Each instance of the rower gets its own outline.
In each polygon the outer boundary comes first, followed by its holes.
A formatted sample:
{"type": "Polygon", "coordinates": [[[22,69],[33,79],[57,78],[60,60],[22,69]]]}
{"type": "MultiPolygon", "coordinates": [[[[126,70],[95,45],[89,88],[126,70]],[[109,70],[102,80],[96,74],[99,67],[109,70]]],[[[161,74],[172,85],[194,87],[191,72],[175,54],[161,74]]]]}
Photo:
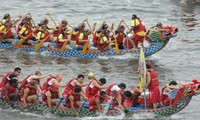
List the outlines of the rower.
{"type": "Polygon", "coordinates": [[[64,29],[68,30],[67,25],[68,25],[68,21],[64,19],[63,19],[60,24],[59,23],[55,29],[53,29],[53,33],[54,39],[52,40],[56,41],[61,33],[64,31],[66,30],[64,29]]]}
{"type": "Polygon", "coordinates": [[[37,91],[39,91],[37,85],[38,87],[38,82],[36,80],[32,80],[30,83],[26,84],[24,88],[22,89],[20,93],[21,97],[22,102],[23,100],[24,106],[24,107],[28,107],[28,103],[40,103],[41,101],[38,95],[36,94],[38,94],[37,91]]]}
{"type": "Polygon", "coordinates": [[[40,95],[41,93],[41,88],[40,79],[42,79],[50,75],[42,75],[40,71],[36,71],[35,74],[31,74],[26,77],[23,81],[20,87],[20,89],[21,89],[33,80],[37,81],[38,84],[37,85],[39,91],[38,91],[40,95]]]}
{"type": "Polygon", "coordinates": [[[54,84],[58,84],[60,88],[61,87],[65,87],[65,84],[60,84],[60,83],[62,80],[62,74],[60,74],[56,75],[54,78],[54,76],[50,76],[43,85],[42,88],[42,92],[45,93],[48,87],[54,84]]]}
{"type": "Polygon", "coordinates": [[[25,24],[24,24],[20,31],[19,32],[18,36],[19,36],[20,39],[25,39],[25,42],[24,40],[23,45],[28,45],[35,46],[33,38],[33,32],[34,30],[32,28],[32,23],[30,22],[25,24]]]}
{"type": "MultiPolygon", "coordinates": [[[[16,77],[16,78],[20,75],[21,71],[21,68],[20,67],[16,67],[14,70],[14,72],[10,72],[5,75],[2,79],[2,83],[1,81],[0,86],[1,87],[5,85],[6,85],[7,82],[12,78],[16,77]]],[[[18,80],[18,82],[23,82],[19,80],[18,80]]]]}
{"type": "Polygon", "coordinates": [[[2,99],[5,101],[9,101],[7,102],[13,101],[17,101],[19,97],[18,90],[17,91],[18,85],[17,79],[13,78],[11,78],[6,84],[3,88],[2,91],[2,99]]]}
{"type": "Polygon", "coordinates": [[[55,48],[50,44],[50,35],[48,34],[52,34],[47,31],[47,28],[44,24],[43,26],[42,24],[41,29],[37,34],[37,38],[38,42],[40,42],[44,41],[44,44],[43,42],[42,46],[47,47],[51,49],[55,48]]]}
{"type": "Polygon", "coordinates": [[[118,84],[112,84],[108,87],[106,89],[106,94],[109,96],[115,97],[117,93],[118,92],[122,90],[122,92],[125,88],[126,90],[126,84],[124,83],[119,83],[121,84],[116,85],[118,84]]]}
{"type": "MultiPolygon", "coordinates": [[[[68,36],[70,34],[67,28],[63,28],[63,29],[60,33],[56,39],[56,44],[58,48],[61,48],[65,42],[70,43],[71,41],[68,36]]],[[[67,45],[66,46],[65,48],[68,50],[69,49],[73,49],[67,45]]]]}
{"type": "Polygon", "coordinates": [[[102,113],[102,108],[101,103],[103,103],[105,101],[106,97],[106,92],[102,91],[101,92],[97,94],[88,100],[89,104],[89,106],[88,107],[91,112],[94,112],[99,111],[97,112],[102,113]]]}
{"type": "Polygon", "coordinates": [[[127,107],[133,107],[138,104],[139,104],[139,97],[141,94],[140,90],[138,86],[134,86],[132,87],[130,93],[131,91],[131,97],[130,98],[126,98],[125,101],[125,105],[126,103],[127,107]]]}
{"type": "Polygon", "coordinates": [[[84,23],[87,19],[84,20],[84,21],[79,24],[79,26],[74,28],[71,34],[71,41],[75,43],[76,43],[76,42],[79,38],[79,36],[83,31],[85,28],[85,23],[84,23]]]}
{"type": "Polygon", "coordinates": [[[65,95],[66,106],[67,108],[71,108],[74,112],[76,115],[77,117],[79,115],[77,111],[76,110],[77,108],[81,108],[82,106],[83,105],[79,102],[77,102],[81,100],[79,99],[81,96],[85,98],[86,99],[87,99],[83,93],[82,95],[82,91],[81,88],[75,88],[74,91],[72,91],[68,92],[66,96],[65,95]]]}
{"type": "Polygon", "coordinates": [[[58,106],[59,104],[59,107],[63,107],[63,105],[58,103],[60,102],[57,101],[58,96],[61,100],[63,99],[61,91],[59,88],[59,85],[56,83],[55,83],[52,85],[47,87],[47,91],[44,93],[43,93],[42,97],[43,101],[48,107],[51,113],[52,111],[52,105],[54,105],[58,106]]]}
{"type": "Polygon", "coordinates": [[[0,41],[3,43],[9,43],[13,45],[17,44],[16,43],[14,39],[12,39],[13,34],[11,30],[12,23],[9,21],[7,21],[4,23],[3,24],[0,28],[0,41]]]}
{"type": "Polygon", "coordinates": [[[18,25],[17,29],[16,33],[17,32],[18,35],[19,33],[19,31],[23,28],[25,24],[31,23],[31,19],[30,16],[26,15],[18,25]]]}
{"type": "Polygon", "coordinates": [[[86,88],[86,92],[85,90],[86,94],[86,97],[91,98],[95,95],[99,93],[101,89],[105,89],[106,87],[102,85],[106,84],[106,79],[104,78],[102,78],[98,80],[95,79],[90,81],[86,88]]]}
{"type": "Polygon", "coordinates": [[[126,114],[128,111],[128,106],[125,105],[125,100],[126,98],[130,98],[131,96],[131,92],[129,91],[124,91],[126,92],[120,91],[118,92],[117,93],[115,97],[114,97],[112,102],[112,106],[114,110],[119,108],[120,109],[124,111],[126,114]]]}
{"type": "MultiPolygon", "coordinates": [[[[76,46],[78,50],[83,50],[84,46],[89,39],[88,38],[88,37],[91,33],[92,32],[88,30],[90,29],[87,29],[83,30],[83,31],[79,36],[78,40],[76,42],[76,46]]],[[[91,46],[88,46],[89,50],[91,46]]]]}
{"type": "MultiPolygon", "coordinates": [[[[112,36],[112,39],[115,39],[116,38],[119,49],[124,49],[123,42],[126,36],[125,31],[124,33],[125,29],[124,25],[122,25],[122,21],[123,22],[125,21],[123,20],[121,21],[120,22],[117,29],[115,31],[115,35],[112,36]]],[[[112,46],[114,46],[113,44],[112,46]]]]}

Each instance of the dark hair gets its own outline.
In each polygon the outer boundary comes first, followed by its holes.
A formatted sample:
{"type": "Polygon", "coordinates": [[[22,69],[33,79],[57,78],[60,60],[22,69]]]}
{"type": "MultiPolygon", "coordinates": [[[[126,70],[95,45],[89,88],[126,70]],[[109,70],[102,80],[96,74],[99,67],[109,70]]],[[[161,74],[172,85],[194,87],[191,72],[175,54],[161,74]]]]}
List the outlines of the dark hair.
{"type": "Polygon", "coordinates": [[[100,94],[102,96],[106,94],[106,92],[105,91],[101,91],[100,94]]]}
{"type": "Polygon", "coordinates": [[[171,81],[169,84],[169,86],[172,85],[177,85],[177,82],[175,81],[171,81]]]}
{"type": "Polygon", "coordinates": [[[8,18],[9,16],[10,18],[10,14],[5,14],[3,18],[4,19],[8,18]]]}
{"type": "Polygon", "coordinates": [[[22,69],[20,67],[16,67],[14,70],[14,71],[18,71],[22,69]]]}
{"type": "Polygon", "coordinates": [[[10,85],[16,88],[17,88],[18,84],[17,79],[15,78],[13,78],[8,81],[10,85]]]}
{"type": "Polygon", "coordinates": [[[99,81],[103,84],[106,84],[106,79],[105,78],[101,78],[99,81]]]}
{"type": "Polygon", "coordinates": [[[12,74],[7,77],[10,79],[14,79],[12,78],[18,77],[14,74],[12,74]]]}
{"type": "Polygon", "coordinates": [[[74,92],[76,93],[81,92],[81,88],[75,88],[74,92]]]}
{"type": "Polygon", "coordinates": [[[84,78],[84,75],[80,74],[76,77],[79,78],[84,78]]]}
{"type": "Polygon", "coordinates": [[[131,92],[129,91],[125,91],[124,93],[125,97],[129,97],[127,98],[131,97],[131,92]]]}
{"type": "Polygon", "coordinates": [[[41,72],[40,71],[36,71],[35,74],[35,75],[39,75],[40,74],[41,76],[41,72]]]}
{"type": "Polygon", "coordinates": [[[148,69],[151,69],[153,67],[150,65],[146,65],[147,70],[148,69]]]}
{"type": "Polygon", "coordinates": [[[134,14],[132,15],[133,19],[139,18],[137,16],[137,15],[134,14]]]}
{"type": "Polygon", "coordinates": [[[123,86],[124,90],[126,88],[126,84],[125,83],[121,83],[118,85],[121,89],[123,86]]]}

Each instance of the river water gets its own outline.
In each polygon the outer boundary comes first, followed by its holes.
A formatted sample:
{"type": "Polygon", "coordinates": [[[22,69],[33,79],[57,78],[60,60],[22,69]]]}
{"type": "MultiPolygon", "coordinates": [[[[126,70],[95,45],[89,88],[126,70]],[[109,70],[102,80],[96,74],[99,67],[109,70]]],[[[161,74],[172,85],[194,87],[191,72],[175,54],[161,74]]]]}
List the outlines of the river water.
{"type": "MultiPolygon", "coordinates": [[[[130,18],[132,14],[137,14],[144,22],[147,27],[154,26],[157,22],[161,22],[165,25],[173,25],[178,27],[179,29],[178,37],[171,40],[167,46],[161,51],[147,58],[148,60],[152,61],[153,66],[157,71],[159,75],[161,85],[164,85],[168,83],[172,80],[180,80],[186,83],[190,82],[193,79],[200,79],[200,65],[199,61],[200,57],[199,53],[200,47],[199,33],[200,25],[200,5],[184,0],[122,0],[52,0],[12,0],[6,1],[0,0],[1,5],[0,10],[0,15],[2,18],[5,13],[10,13],[13,18],[17,18],[18,15],[24,15],[29,12],[32,13],[33,18],[37,23],[44,17],[47,12],[50,12],[55,21],[59,22],[64,18],[68,20],[71,25],[76,25],[86,18],[87,18],[91,25],[95,22],[97,22],[97,26],[106,20],[108,24],[115,23],[116,26],[123,18],[129,25],[131,21],[130,18]]],[[[39,54],[34,52],[28,53],[17,50],[6,50],[0,49],[0,73],[6,74],[9,71],[13,70],[14,67],[19,66],[22,68],[22,72],[19,78],[23,79],[27,75],[33,73],[38,70],[45,74],[50,73],[55,74],[62,73],[64,77],[63,83],[66,83],[70,79],[81,73],[86,75],[90,71],[94,72],[97,78],[105,77],[109,81],[107,85],[115,82],[119,83],[122,81],[128,84],[128,87],[138,84],[138,76],[137,69],[138,63],[137,59],[130,56],[126,56],[113,58],[84,59],[78,58],[64,58],[50,55],[44,52],[39,54]]],[[[71,118],[59,118],[49,115],[41,115],[30,113],[25,113],[14,110],[7,110],[0,109],[0,120],[19,120],[17,119],[26,120],[26,119],[33,120],[61,119],[66,120],[71,118]]],[[[190,104],[185,109],[178,113],[169,117],[161,119],[196,119],[200,118],[198,101],[200,101],[199,96],[193,98],[190,104]]],[[[135,115],[134,114],[133,119],[153,119],[153,116],[135,115]]],[[[123,116],[117,116],[115,117],[98,117],[97,119],[119,119],[123,116]]],[[[94,119],[96,118],[80,118],[83,119],[94,119]]],[[[50,24],[54,25],[50,20],[50,24]]]]}

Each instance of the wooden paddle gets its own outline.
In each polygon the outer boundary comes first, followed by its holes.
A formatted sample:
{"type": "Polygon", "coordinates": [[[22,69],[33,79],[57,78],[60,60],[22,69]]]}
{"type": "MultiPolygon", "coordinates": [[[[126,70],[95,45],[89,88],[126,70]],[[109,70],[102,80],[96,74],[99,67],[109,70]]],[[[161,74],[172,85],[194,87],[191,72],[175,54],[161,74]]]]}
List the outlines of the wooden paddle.
{"type": "Polygon", "coordinates": [[[35,27],[36,25],[32,17],[31,13],[29,13],[31,19],[34,25],[35,27]]]}
{"type": "Polygon", "coordinates": [[[35,47],[35,51],[38,51],[41,46],[42,46],[44,42],[51,34],[49,34],[45,39],[38,43],[35,47]]]}
{"type": "MultiPolygon", "coordinates": [[[[116,38],[116,36],[112,29],[111,30],[109,26],[107,27],[110,29],[114,36],[115,42],[115,43],[116,52],[119,56],[120,52],[116,38]]],[[[114,29],[114,23],[112,28],[114,29]]]]}
{"type": "Polygon", "coordinates": [[[49,12],[47,13],[48,15],[55,25],[56,27],[57,25],[57,24],[52,17],[49,12]]]}
{"type": "Polygon", "coordinates": [[[58,104],[52,112],[53,114],[55,112],[61,103],[63,99],[61,98],[58,104]]]}
{"type": "MultiPolygon", "coordinates": [[[[82,54],[85,54],[87,50],[89,43],[89,39],[85,44],[83,50],[82,49],[82,54]]],[[[87,19],[86,21],[87,23],[91,32],[93,33],[93,32],[89,23],[87,19]]]]}
{"type": "MultiPolygon", "coordinates": [[[[18,48],[24,43],[26,39],[21,39],[16,45],[17,49],[18,48]]],[[[35,31],[39,29],[39,27],[33,31],[29,34],[28,34],[27,38],[32,35],[35,31]]]]}

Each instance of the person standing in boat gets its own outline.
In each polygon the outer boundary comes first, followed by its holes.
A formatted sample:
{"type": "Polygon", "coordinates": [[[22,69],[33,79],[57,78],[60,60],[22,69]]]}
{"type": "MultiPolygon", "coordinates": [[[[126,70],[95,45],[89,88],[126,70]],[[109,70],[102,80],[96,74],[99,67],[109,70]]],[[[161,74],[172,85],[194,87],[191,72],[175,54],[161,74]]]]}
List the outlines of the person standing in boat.
{"type": "Polygon", "coordinates": [[[25,39],[25,42],[24,40],[23,45],[31,45],[33,48],[35,46],[33,38],[33,32],[34,30],[32,28],[32,23],[30,22],[25,24],[24,24],[20,31],[19,32],[18,36],[19,36],[20,39],[25,39]]]}
{"type": "MultiPolygon", "coordinates": [[[[136,16],[138,15],[133,14],[132,17],[131,27],[130,31],[127,32],[128,36],[128,39],[126,40],[130,40],[129,41],[125,41],[125,42],[129,42],[130,41],[131,45],[133,46],[133,50],[137,50],[137,47],[139,42],[143,44],[142,45],[144,48],[143,43],[145,35],[146,29],[141,19],[136,16]],[[132,34],[128,34],[132,31],[135,33],[132,34]]],[[[123,45],[127,45],[126,43],[123,45]]],[[[128,46],[125,47],[129,48],[128,46]]]]}
{"type": "Polygon", "coordinates": [[[26,84],[22,90],[20,92],[21,100],[23,101],[24,105],[24,107],[28,107],[28,103],[37,103],[41,102],[40,98],[39,98],[38,94],[41,94],[36,92],[39,91],[37,85],[38,87],[38,82],[36,80],[32,80],[30,83],[26,84]]]}
{"type": "Polygon", "coordinates": [[[42,27],[41,25],[41,29],[37,34],[37,38],[38,42],[40,42],[44,41],[44,42],[42,46],[52,49],[54,48],[50,43],[50,35],[48,34],[53,34],[48,32],[50,31],[48,31],[46,26],[44,24],[42,27]]]}
{"type": "Polygon", "coordinates": [[[63,107],[63,105],[58,103],[60,102],[57,101],[57,98],[61,98],[59,99],[63,100],[63,97],[60,89],[59,88],[59,84],[55,83],[52,85],[47,87],[47,91],[42,95],[42,99],[45,104],[46,105],[47,105],[51,113],[52,111],[52,105],[56,105],[57,107],[59,104],[59,107],[63,107]]]}
{"type": "MultiPolygon", "coordinates": [[[[61,28],[63,29],[60,33],[56,39],[56,44],[58,48],[61,48],[66,41],[68,43],[66,44],[71,43],[71,41],[69,37],[67,36],[70,34],[67,28],[61,28]]],[[[66,46],[65,48],[68,49],[66,50],[73,49],[67,45],[66,46]]]]}
{"type": "MultiPolygon", "coordinates": [[[[88,37],[91,33],[92,32],[88,30],[90,29],[84,29],[83,31],[79,36],[78,40],[76,42],[76,46],[78,50],[83,50],[84,46],[89,39],[88,38],[90,37],[88,37]]],[[[88,48],[89,50],[91,46],[88,46],[88,48]]]]}
{"type": "Polygon", "coordinates": [[[93,96],[97,94],[102,90],[100,89],[105,89],[106,87],[102,85],[106,84],[106,79],[104,78],[102,78],[98,80],[95,79],[91,80],[87,86],[85,91],[86,95],[86,96],[88,99],[93,97],[93,96]]]}
{"type": "MultiPolygon", "coordinates": [[[[5,86],[7,82],[11,79],[15,77],[18,79],[17,77],[19,76],[21,72],[21,68],[20,67],[16,67],[14,70],[14,72],[10,72],[5,75],[2,79],[2,82],[0,83],[0,87],[4,86],[4,84],[5,86]]],[[[19,80],[18,80],[18,82],[23,82],[19,80]]]]}
{"type": "Polygon", "coordinates": [[[19,93],[17,89],[18,89],[18,83],[16,78],[11,78],[2,89],[2,93],[1,96],[2,94],[2,99],[5,101],[9,101],[7,102],[13,101],[17,101],[19,97],[19,94],[17,93],[19,93]]]}
{"type": "Polygon", "coordinates": [[[77,117],[78,116],[79,116],[78,112],[76,110],[77,108],[81,108],[82,106],[83,105],[79,102],[77,102],[81,100],[79,99],[81,96],[85,98],[86,99],[87,99],[83,93],[82,95],[82,91],[81,88],[77,88],[79,87],[75,88],[74,90],[67,93],[65,99],[66,103],[66,107],[72,109],[77,117]]]}
{"type": "Polygon", "coordinates": [[[103,103],[106,99],[107,96],[105,91],[101,91],[101,92],[97,94],[88,100],[89,104],[89,106],[88,107],[91,112],[95,112],[98,111],[99,113],[103,113],[101,103],[103,103]]]}
{"type": "Polygon", "coordinates": [[[76,43],[77,40],[78,42],[79,36],[83,31],[85,28],[85,23],[84,22],[88,19],[86,19],[81,23],[80,23],[78,27],[73,28],[73,30],[71,34],[71,39],[72,43],[76,43]]]}
{"type": "Polygon", "coordinates": [[[149,91],[150,93],[150,97],[152,105],[153,103],[153,108],[155,109],[157,108],[157,104],[160,104],[160,93],[159,84],[159,80],[157,74],[157,72],[153,69],[150,61],[147,61],[146,64],[147,71],[147,75],[146,80],[147,78],[146,87],[149,91]]]}

